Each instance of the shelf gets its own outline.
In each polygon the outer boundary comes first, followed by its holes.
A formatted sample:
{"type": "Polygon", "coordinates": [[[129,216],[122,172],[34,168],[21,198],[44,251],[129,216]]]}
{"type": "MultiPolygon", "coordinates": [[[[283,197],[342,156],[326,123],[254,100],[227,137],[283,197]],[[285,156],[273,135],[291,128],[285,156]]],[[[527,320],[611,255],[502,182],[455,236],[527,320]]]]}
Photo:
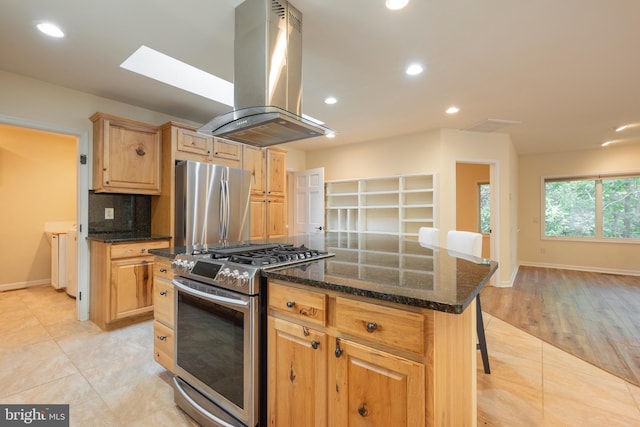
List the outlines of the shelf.
{"type": "Polygon", "coordinates": [[[436,226],[434,201],[436,200],[436,175],[427,175],[417,174],[359,179],[328,181],[326,185],[326,217],[327,231],[392,234],[415,238],[420,226],[436,226]]]}

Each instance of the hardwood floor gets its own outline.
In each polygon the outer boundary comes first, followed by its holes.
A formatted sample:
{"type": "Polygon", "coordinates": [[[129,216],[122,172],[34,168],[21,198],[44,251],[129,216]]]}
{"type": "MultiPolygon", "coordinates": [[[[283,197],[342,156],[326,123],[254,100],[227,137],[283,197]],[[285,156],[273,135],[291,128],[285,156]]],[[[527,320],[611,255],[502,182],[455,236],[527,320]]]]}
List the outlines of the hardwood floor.
{"type": "Polygon", "coordinates": [[[534,267],[521,267],[512,288],[486,287],[482,292],[482,307],[484,311],[559,348],[636,385],[640,386],[640,277],[534,267]]]}

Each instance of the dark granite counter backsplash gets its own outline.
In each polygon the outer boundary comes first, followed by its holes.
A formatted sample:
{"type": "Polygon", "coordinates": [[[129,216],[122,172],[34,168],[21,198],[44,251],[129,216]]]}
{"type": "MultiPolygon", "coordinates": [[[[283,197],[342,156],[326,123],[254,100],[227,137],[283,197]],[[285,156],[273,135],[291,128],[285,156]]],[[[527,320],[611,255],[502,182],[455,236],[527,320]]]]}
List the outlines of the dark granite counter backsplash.
{"type": "Polygon", "coordinates": [[[118,234],[135,236],[138,238],[151,235],[151,196],[147,195],[123,194],[96,193],[89,190],[89,227],[88,231],[89,235],[118,234]],[[113,209],[113,219],[105,219],[105,209],[113,209]]]}

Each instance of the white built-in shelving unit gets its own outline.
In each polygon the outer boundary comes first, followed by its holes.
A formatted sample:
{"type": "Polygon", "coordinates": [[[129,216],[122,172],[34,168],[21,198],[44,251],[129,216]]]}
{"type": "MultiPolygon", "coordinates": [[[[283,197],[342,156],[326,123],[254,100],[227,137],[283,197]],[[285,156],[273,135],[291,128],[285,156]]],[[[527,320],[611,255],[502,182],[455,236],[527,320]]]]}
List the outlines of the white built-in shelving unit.
{"type": "Polygon", "coordinates": [[[417,237],[419,227],[424,226],[437,227],[434,206],[437,184],[435,175],[416,174],[362,179],[338,180],[326,182],[326,219],[327,231],[390,234],[406,237],[417,237]]]}

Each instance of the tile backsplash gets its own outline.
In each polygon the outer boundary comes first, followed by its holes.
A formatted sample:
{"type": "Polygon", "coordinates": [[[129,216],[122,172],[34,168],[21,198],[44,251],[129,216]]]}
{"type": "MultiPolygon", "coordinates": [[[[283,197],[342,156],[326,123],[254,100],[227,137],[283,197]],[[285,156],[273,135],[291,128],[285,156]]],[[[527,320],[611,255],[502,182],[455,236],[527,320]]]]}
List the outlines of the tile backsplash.
{"type": "Polygon", "coordinates": [[[151,196],[146,195],[96,193],[93,191],[89,191],[89,234],[110,233],[134,233],[138,235],[150,234],[151,228],[151,196]],[[110,216],[112,209],[113,219],[106,219],[105,216],[110,216]]]}

